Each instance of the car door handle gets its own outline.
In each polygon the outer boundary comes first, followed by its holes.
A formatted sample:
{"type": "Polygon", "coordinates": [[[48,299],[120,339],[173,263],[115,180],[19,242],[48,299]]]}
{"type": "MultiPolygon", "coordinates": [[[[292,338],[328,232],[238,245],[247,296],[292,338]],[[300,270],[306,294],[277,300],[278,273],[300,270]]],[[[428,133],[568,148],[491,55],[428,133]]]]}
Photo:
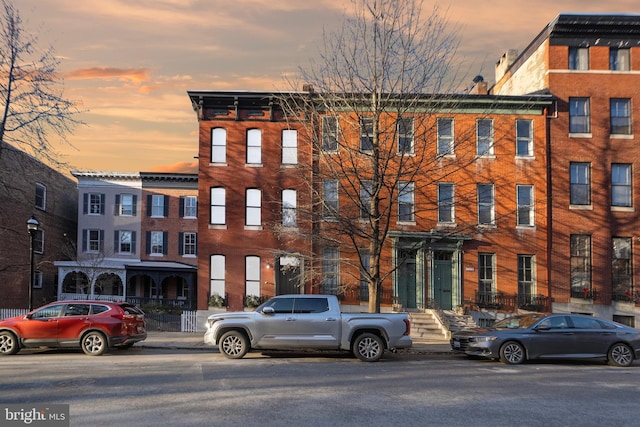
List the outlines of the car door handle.
{"type": "Polygon", "coordinates": [[[294,321],[297,319],[290,317],[285,319],[287,320],[285,321],[294,321]]]}
{"type": "Polygon", "coordinates": [[[334,318],[326,318],[325,320],[329,322],[334,322],[338,319],[334,318]]]}
{"type": "Polygon", "coordinates": [[[564,332],[563,335],[573,335],[576,333],[572,332],[564,332]]]}

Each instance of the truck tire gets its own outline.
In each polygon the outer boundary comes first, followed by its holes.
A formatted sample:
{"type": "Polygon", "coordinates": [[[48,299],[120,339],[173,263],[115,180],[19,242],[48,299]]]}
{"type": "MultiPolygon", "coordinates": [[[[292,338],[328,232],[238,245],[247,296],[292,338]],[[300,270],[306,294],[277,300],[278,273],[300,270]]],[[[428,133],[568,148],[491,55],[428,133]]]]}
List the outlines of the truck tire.
{"type": "Polygon", "coordinates": [[[353,344],[352,351],[355,356],[362,361],[367,362],[376,362],[382,357],[384,350],[384,343],[380,337],[372,333],[363,333],[356,338],[353,344]]]}
{"type": "Polygon", "coordinates": [[[234,330],[224,333],[219,341],[219,351],[226,357],[232,359],[239,359],[245,356],[249,350],[249,342],[245,334],[239,331],[234,330]]]}

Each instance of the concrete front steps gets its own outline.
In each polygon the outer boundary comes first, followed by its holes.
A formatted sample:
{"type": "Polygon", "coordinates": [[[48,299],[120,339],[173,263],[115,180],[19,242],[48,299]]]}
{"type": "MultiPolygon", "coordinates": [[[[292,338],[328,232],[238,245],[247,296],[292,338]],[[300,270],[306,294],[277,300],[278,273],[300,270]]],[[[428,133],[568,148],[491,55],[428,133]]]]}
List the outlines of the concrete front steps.
{"type": "Polygon", "coordinates": [[[413,340],[417,342],[432,341],[439,341],[448,342],[451,333],[464,328],[471,327],[476,327],[476,324],[471,316],[458,314],[453,311],[442,311],[444,318],[444,322],[441,321],[433,310],[427,309],[422,312],[409,312],[411,324],[411,336],[413,340]]]}

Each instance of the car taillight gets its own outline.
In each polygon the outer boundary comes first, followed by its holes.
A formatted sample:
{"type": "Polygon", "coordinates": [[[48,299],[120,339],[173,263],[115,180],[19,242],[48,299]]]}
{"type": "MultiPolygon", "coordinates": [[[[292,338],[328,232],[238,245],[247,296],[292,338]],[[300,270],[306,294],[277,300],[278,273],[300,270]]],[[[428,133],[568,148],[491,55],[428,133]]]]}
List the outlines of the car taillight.
{"type": "Polygon", "coordinates": [[[408,319],[404,319],[404,321],[406,329],[404,335],[406,336],[410,335],[410,321],[408,319]]]}

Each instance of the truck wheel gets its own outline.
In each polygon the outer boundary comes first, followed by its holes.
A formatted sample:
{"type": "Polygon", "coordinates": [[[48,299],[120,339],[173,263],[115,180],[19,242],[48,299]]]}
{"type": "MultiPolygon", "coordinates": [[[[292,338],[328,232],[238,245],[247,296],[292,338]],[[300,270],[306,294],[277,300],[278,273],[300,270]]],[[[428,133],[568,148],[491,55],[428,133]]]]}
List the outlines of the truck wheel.
{"type": "Polygon", "coordinates": [[[384,350],[384,343],[380,337],[371,333],[364,333],[359,335],[354,342],[352,350],[355,356],[362,361],[369,362],[376,362],[382,357],[384,350]]]}
{"type": "Polygon", "coordinates": [[[219,342],[219,351],[226,357],[232,359],[239,359],[245,356],[249,349],[249,343],[247,337],[241,331],[229,331],[222,335],[219,342]]]}

